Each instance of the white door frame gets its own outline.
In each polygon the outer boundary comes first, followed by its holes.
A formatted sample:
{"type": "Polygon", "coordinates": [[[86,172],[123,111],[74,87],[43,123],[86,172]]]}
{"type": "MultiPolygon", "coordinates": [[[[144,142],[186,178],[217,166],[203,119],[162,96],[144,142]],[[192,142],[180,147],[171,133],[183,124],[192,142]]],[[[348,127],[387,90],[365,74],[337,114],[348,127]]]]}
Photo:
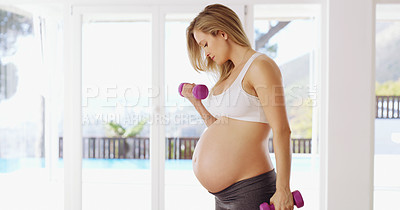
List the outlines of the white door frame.
{"type": "MultiPolygon", "coordinates": [[[[65,18],[66,22],[65,26],[66,52],[66,63],[72,66],[66,66],[65,77],[66,100],[65,106],[64,149],[65,170],[64,179],[65,192],[64,209],[69,210],[78,210],[82,209],[82,153],[76,151],[82,151],[82,138],[81,117],[82,109],[81,105],[82,89],[82,55],[81,51],[82,47],[82,21],[83,15],[92,14],[133,13],[148,13],[152,14],[152,31],[159,31],[160,15],[159,17],[158,7],[154,6],[78,6],[69,5],[66,9],[70,11],[65,18]]],[[[164,205],[164,193],[163,189],[164,183],[164,163],[165,143],[161,127],[162,125],[158,123],[151,123],[150,145],[151,187],[152,209],[161,209],[164,205]]],[[[160,61],[160,46],[159,42],[161,34],[157,33],[152,33],[152,58],[152,90],[160,93],[161,98],[157,95],[151,99],[152,112],[152,116],[161,116],[163,104],[162,96],[163,92],[159,90],[163,87],[162,71],[160,61]]]]}

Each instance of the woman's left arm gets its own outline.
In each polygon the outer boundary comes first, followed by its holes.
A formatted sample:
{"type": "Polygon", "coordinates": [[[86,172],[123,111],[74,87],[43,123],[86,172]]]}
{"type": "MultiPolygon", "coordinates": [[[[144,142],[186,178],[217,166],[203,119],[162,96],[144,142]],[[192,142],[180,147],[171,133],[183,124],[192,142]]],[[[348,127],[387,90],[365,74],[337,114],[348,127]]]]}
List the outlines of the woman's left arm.
{"type": "Polygon", "coordinates": [[[254,63],[255,64],[249,72],[249,82],[256,92],[265,113],[268,122],[273,132],[273,142],[276,160],[277,176],[276,186],[277,190],[271,200],[274,205],[276,210],[282,210],[293,209],[293,199],[290,188],[291,158],[290,138],[291,132],[286,112],[284,94],[284,88],[282,82],[282,78],[280,70],[276,63],[272,60],[260,60],[254,63]]]}

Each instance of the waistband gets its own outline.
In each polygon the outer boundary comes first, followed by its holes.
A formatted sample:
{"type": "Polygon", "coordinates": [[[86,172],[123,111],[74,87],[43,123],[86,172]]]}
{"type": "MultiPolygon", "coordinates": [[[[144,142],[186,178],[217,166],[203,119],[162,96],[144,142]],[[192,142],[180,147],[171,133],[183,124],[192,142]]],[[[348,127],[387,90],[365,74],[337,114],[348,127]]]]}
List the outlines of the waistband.
{"type": "Polygon", "coordinates": [[[223,197],[232,194],[232,193],[240,190],[241,192],[245,191],[249,191],[256,190],[262,188],[268,187],[268,185],[271,189],[271,192],[275,192],[276,180],[276,173],[274,169],[271,169],[273,170],[267,172],[247,179],[241,180],[218,192],[214,193],[210,192],[212,194],[218,197],[223,197]]]}

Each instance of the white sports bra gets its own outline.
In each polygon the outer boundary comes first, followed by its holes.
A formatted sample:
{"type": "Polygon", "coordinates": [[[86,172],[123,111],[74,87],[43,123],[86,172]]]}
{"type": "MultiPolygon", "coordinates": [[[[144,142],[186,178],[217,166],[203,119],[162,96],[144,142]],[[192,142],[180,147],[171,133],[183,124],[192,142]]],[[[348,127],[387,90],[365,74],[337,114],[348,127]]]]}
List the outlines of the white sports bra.
{"type": "Polygon", "coordinates": [[[222,93],[217,95],[209,94],[209,95],[206,101],[206,106],[208,110],[212,115],[218,119],[219,117],[224,116],[235,119],[255,122],[268,123],[262,106],[258,98],[258,97],[248,94],[243,88],[241,84],[244,77],[249,67],[256,57],[257,57],[263,53],[256,52],[247,62],[231,86],[222,93]]]}

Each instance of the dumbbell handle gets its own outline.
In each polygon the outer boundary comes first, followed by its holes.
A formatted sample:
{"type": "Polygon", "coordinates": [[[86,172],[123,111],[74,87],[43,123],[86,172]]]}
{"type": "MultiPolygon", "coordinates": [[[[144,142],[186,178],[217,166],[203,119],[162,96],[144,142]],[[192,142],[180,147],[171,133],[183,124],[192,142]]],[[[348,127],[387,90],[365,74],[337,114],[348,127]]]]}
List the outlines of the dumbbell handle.
{"type": "MultiPolygon", "coordinates": [[[[304,201],[301,194],[298,190],[292,192],[294,203],[295,206],[297,206],[297,208],[300,208],[304,206],[304,201]]],[[[275,208],[273,204],[269,205],[266,203],[262,203],[260,206],[260,210],[275,210],[275,208]]]]}
{"type": "MultiPolygon", "coordinates": [[[[201,100],[207,98],[209,92],[207,86],[200,84],[199,85],[195,85],[192,90],[192,93],[194,97],[201,100]]],[[[183,98],[182,92],[184,84],[189,84],[187,83],[181,83],[178,88],[179,95],[180,94],[183,98]]]]}

